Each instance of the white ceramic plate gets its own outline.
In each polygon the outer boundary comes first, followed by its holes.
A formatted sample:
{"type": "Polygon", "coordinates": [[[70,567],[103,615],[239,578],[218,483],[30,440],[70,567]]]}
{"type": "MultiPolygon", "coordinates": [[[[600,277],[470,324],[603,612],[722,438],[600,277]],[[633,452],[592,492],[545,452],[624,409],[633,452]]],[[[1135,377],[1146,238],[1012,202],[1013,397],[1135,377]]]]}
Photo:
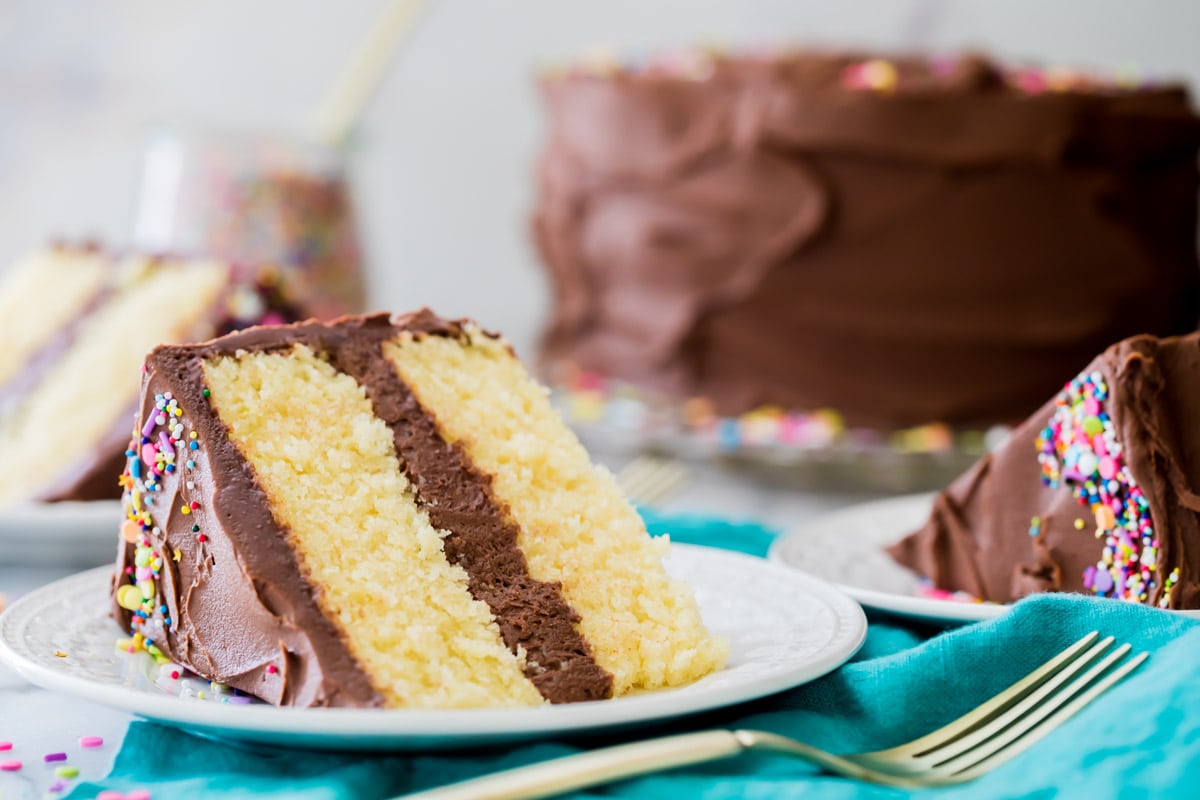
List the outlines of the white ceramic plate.
{"type": "MultiPolygon", "coordinates": [[[[919,577],[890,558],[885,549],[917,529],[927,520],[934,494],[918,494],[865,503],[826,515],[786,533],[774,542],[769,553],[770,559],[810,574],[819,575],[867,607],[933,623],[954,624],[990,619],[1006,613],[1009,605],[929,597],[923,593],[919,577]]],[[[1172,612],[1200,618],[1200,611],[1180,611],[1172,612]]]]}
{"type": "Polygon", "coordinates": [[[29,504],[0,509],[0,563],[50,563],[75,569],[109,562],[115,559],[118,528],[122,518],[120,500],[29,504]]]}
{"type": "Polygon", "coordinates": [[[196,699],[197,686],[163,677],[146,655],[129,656],[114,647],[121,630],[107,616],[108,569],[100,568],[66,578],[28,594],[0,617],[0,657],[31,682],[209,736],[312,748],[409,750],[476,746],[642,725],[759,698],[810,681],[838,667],[856,652],[866,635],[866,619],[859,605],[827,584],[762,559],[722,550],[676,544],[668,560],[668,571],[693,585],[706,623],[731,643],[731,657],[726,668],[685,687],[595,702],[509,710],[428,711],[277,708],[263,704],[241,705],[210,701],[229,698],[209,691],[206,700],[196,699]]]}

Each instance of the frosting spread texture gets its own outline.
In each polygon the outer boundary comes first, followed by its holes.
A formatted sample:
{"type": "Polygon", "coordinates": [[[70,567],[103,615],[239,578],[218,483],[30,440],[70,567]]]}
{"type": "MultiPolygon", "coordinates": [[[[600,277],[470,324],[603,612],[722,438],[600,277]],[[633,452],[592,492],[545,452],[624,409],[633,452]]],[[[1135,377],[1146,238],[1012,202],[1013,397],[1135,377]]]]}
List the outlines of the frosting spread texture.
{"type": "Polygon", "coordinates": [[[984,600],[1007,602],[1038,591],[1082,592],[1170,608],[1200,608],[1200,461],[1200,433],[1192,423],[1194,405],[1200,392],[1200,334],[1168,338],[1134,337],[1110,347],[1013,433],[1005,446],[984,458],[937,497],[927,524],[890,549],[897,561],[930,578],[937,588],[964,591],[984,600]]]}
{"type": "Polygon", "coordinates": [[[839,56],[797,55],[764,59],[716,58],[687,74],[651,69],[547,77],[541,84],[549,124],[539,166],[533,234],[551,281],[553,312],[543,337],[543,357],[681,396],[705,396],[733,415],[766,403],[799,410],[835,408],[853,425],[900,427],[935,421],[968,425],[1018,421],[1107,344],[1136,333],[1177,334],[1194,328],[1198,313],[1196,231],[1200,124],[1180,86],[1128,89],[1091,82],[1064,85],[1007,72],[983,59],[877,62],[839,56]]]}

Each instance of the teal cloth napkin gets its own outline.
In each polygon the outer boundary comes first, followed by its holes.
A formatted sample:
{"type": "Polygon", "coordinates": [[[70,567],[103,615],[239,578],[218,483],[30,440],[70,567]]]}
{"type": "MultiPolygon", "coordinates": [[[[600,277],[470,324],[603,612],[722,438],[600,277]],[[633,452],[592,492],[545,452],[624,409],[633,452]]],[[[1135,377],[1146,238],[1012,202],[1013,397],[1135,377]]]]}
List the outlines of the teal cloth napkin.
{"type": "MultiPolygon", "coordinates": [[[[818,774],[802,762],[778,756],[750,755],[628,781],[581,793],[575,797],[664,798],[833,798],[1192,797],[1200,784],[1200,651],[1200,628],[1195,620],[1118,602],[1066,596],[1043,596],[1025,600],[1000,619],[947,631],[915,625],[896,618],[872,617],[866,644],[850,663],[822,679],[770,698],[645,731],[651,735],[727,726],[763,729],[793,736],[832,751],[854,751],[894,745],[931,730],[972,708],[1094,628],[1152,653],[1151,660],[1136,673],[1026,753],[974,783],[945,789],[905,792],[818,774]]],[[[230,746],[147,722],[134,722],[107,779],[78,785],[70,798],[92,798],[101,790],[149,789],[154,800],[172,798],[237,800],[275,796],[312,800],[376,800],[619,741],[615,738],[537,744],[472,752],[407,756],[340,755],[230,746]]],[[[670,517],[642,511],[653,533],[670,532],[674,540],[765,554],[774,533],[757,525],[694,516],[670,517]]]]}

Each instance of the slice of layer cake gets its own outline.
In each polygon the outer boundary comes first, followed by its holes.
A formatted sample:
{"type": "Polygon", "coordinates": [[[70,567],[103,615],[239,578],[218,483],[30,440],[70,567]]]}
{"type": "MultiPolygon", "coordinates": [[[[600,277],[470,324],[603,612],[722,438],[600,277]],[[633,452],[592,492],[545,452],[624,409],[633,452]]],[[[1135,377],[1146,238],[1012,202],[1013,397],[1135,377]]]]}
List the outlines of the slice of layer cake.
{"type": "Polygon", "coordinates": [[[1014,432],[1004,447],[982,459],[937,498],[927,525],[889,550],[899,562],[930,578],[938,589],[964,591],[985,600],[1007,602],[1035,592],[1062,591],[1082,592],[1174,609],[1200,608],[1200,428],[1195,424],[1200,392],[1200,333],[1174,338],[1132,337],[1109,348],[1014,432]]]}
{"type": "Polygon", "coordinates": [[[129,644],[276,704],[303,706],[480,707],[593,700],[690,682],[722,666],[727,647],[705,630],[689,587],[668,577],[661,565],[667,542],[652,539],[608,472],[594,466],[504,341],[465,321],[450,322],[424,311],[403,317],[372,316],[249,330],[199,345],[158,347],[147,357],[140,414],[123,481],[127,514],[114,589],[116,615],[134,634],[129,644]]]}
{"type": "Polygon", "coordinates": [[[219,261],[138,255],[117,256],[93,246],[55,245],[15,265],[0,288],[0,413],[0,506],[31,500],[118,498],[120,490],[113,478],[120,470],[138,394],[133,380],[148,350],[160,343],[208,338],[224,328],[260,321],[271,310],[261,301],[258,288],[231,282],[231,267],[219,261]]]}
{"type": "Polygon", "coordinates": [[[200,332],[228,282],[228,267],[217,262],[149,259],[141,256],[118,259],[94,249],[57,248],[27,260],[11,274],[0,292],[0,306],[14,314],[0,314],[0,341],[19,343],[0,354],[0,485],[0,506],[26,500],[89,499],[119,496],[114,480],[137,396],[130,384],[147,350],[160,342],[184,340],[200,332]]]}

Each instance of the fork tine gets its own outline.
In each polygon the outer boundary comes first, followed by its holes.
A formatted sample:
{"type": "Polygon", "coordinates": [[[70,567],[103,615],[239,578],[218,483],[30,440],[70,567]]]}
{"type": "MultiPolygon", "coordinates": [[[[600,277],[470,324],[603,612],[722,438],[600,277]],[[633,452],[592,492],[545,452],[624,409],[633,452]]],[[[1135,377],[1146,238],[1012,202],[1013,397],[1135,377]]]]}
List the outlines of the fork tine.
{"type": "Polygon", "coordinates": [[[686,478],[686,470],[676,462],[643,455],[638,457],[620,470],[616,477],[618,485],[626,496],[637,505],[650,505],[660,500],[676,488],[686,478]]]}
{"type": "Polygon", "coordinates": [[[655,460],[645,455],[640,455],[626,465],[618,472],[616,477],[618,484],[624,492],[632,497],[638,495],[648,476],[652,474],[656,464],[655,460]]]}
{"type": "MultiPolygon", "coordinates": [[[[940,745],[914,754],[918,758],[940,764],[961,753],[970,749],[1021,718],[1032,709],[1036,709],[1048,698],[1053,698],[1062,685],[1095,662],[1116,641],[1111,637],[1107,637],[1071,660],[1062,664],[1059,670],[1002,711],[978,726],[940,745]]],[[[1104,663],[1111,663],[1111,659],[1123,657],[1130,649],[1130,645],[1124,645],[1114,653],[1109,655],[1104,663]]]]}
{"type": "Polygon", "coordinates": [[[643,504],[650,505],[660,500],[673,490],[681,479],[677,469],[668,464],[660,464],[645,478],[640,490],[643,504]]]}
{"type": "Polygon", "coordinates": [[[1076,714],[1093,700],[1140,666],[1148,657],[1148,653],[1142,652],[1123,664],[1114,671],[1035,726],[1023,735],[1017,737],[991,755],[969,767],[954,774],[954,780],[970,780],[989,771],[1019,754],[1076,714]]]}
{"type": "Polygon", "coordinates": [[[1014,705],[1059,671],[1065,663],[1072,661],[1078,654],[1094,642],[1099,635],[1098,631],[1093,631],[982,705],[933,732],[907,743],[870,755],[886,759],[908,757],[927,752],[962,736],[979,727],[1014,705]]]}
{"type": "Polygon", "coordinates": [[[624,466],[616,473],[616,479],[619,485],[624,489],[628,486],[636,485],[642,472],[647,468],[647,460],[645,456],[639,456],[624,466]]]}
{"type": "Polygon", "coordinates": [[[1065,683],[1082,668],[1087,666],[1112,643],[1109,639],[1092,648],[1075,662],[1005,713],[979,728],[944,747],[922,754],[922,760],[934,766],[951,771],[969,766],[983,759],[1047,717],[1099,677],[1102,673],[1125,657],[1132,648],[1126,643],[1093,665],[1070,683],[1065,683]]]}

